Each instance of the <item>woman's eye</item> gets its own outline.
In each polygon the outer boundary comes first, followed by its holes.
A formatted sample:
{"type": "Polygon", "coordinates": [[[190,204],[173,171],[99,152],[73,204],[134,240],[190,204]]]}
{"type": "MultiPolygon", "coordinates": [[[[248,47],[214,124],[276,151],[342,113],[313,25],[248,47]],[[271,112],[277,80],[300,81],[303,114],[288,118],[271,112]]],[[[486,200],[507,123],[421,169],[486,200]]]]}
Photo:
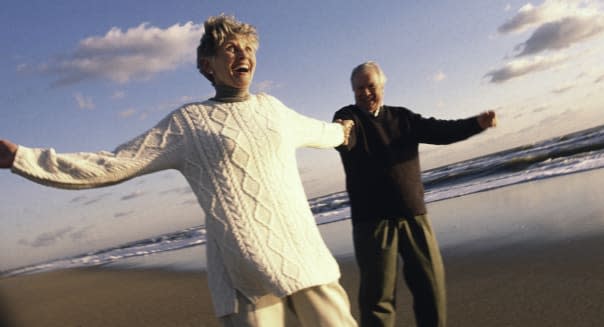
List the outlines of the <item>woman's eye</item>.
{"type": "Polygon", "coordinates": [[[230,52],[234,52],[235,50],[233,46],[227,46],[226,48],[225,46],[225,51],[230,52]]]}

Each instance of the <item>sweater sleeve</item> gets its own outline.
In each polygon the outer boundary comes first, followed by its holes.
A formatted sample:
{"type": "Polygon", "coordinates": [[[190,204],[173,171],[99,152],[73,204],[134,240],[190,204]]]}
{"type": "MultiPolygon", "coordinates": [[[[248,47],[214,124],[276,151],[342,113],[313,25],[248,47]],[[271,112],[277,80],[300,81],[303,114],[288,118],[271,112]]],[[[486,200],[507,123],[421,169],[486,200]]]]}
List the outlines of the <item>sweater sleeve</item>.
{"type": "Polygon", "coordinates": [[[330,123],[319,120],[300,114],[284,105],[277,99],[273,98],[283,108],[285,113],[284,118],[284,122],[290,130],[294,138],[297,147],[332,148],[344,143],[344,130],[341,124],[337,123],[330,123]]]}
{"type": "Polygon", "coordinates": [[[444,145],[454,143],[468,138],[483,131],[477,121],[476,117],[472,117],[464,119],[452,120],[443,120],[432,118],[425,118],[417,114],[413,114],[411,119],[414,133],[420,143],[424,143],[440,145],[444,145]]]}
{"type": "Polygon", "coordinates": [[[138,176],[166,169],[181,169],[184,161],[184,152],[185,135],[182,122],[178,114],[173,113],[161,121],[154,127],[130,141],[121,145],[112,151],[68,153],[62,154],[56,153],[54,149],[29,148],[24,146],[19,146],[12,169],[12,172],[38,183],[49,186],[68,189],[79,189],[100,187],[116,184],[138,176]]]}

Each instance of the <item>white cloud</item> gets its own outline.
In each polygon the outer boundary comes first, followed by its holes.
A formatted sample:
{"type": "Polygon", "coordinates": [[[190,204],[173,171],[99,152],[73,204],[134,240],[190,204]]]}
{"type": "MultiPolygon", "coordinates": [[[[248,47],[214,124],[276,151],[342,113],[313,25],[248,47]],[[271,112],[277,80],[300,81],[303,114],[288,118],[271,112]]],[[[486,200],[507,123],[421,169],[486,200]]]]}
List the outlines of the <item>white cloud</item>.
{"type": "Polygon", "coordinates": [[[93,102],[91,97],[87,97],[83,95],[80,93],[74,93],[74,98],[77,104],[80,109],[86,109],[91,110],[95,108],[95,104],[93,102]]]}
{"type": "Polygon", "coordinates": [[[604,15],[601,9],[602,5],[599,1],[581,0],[545,0],[542,4],[535,6],[530,3],[525,5],[511,18],[498,28],[498,32],[504,34],[519,32],[535,27],[535,29],[528,39],[515,47],[515,60],[507,63],[502,67],[489,72],[484,76],[490,78],[490,82],[501,83],[513,78],[532,73],[549,69],[568,59],[554,53],[561,51],[604,32],[604,15]],[[549,56],[535,56],[546,51],[552,52],[549,56]],[[531,56],[535,57],[527,59],[517,59],[531,56]]]}
{"type": "Polygon", "coordinates": [[[553,93],[557,94],[561,94],[566,92],[574,88],[577,85],[568,83],[569,84],[562,85],[552,90],[553,93]]]}
{"type": "Polygon", "coordinates": [[[523,50],[516,56],[521,56],[530,55],[542,52],[546,50],[558,50],[570,47],[571,45],[592,37],[604,31],[604,16],[576,16],[574,17],[568,17],[561,20],[544,24],[537,29],[535,31],[527,41],[517,46],[517,50],[523,50]]]}
{"type": "Polygon", "coordinates": [[[186,96],[181,96],[180,98],[180,102],[183,103],[189,102],[193,101],[194,98],[192,96],[184,95],[186,96]]]}
{"type": "Polygon", "coordinates": [[[145,79],[156,73],[174,69],[183,64],[194,62],[196,53],[195,49],[203,32],[203,25],[189,22],[182,25],[176,24],[164,29],[152,26],[146,23],[123,31],[117,27],[112,28],[103,36],[93,36],[82,40],[74,51],[36,67],[36,71],[53,75],[57,77],[55,84],[60,85],[73,84],[85,80],[103,78],[122,83],[135,79],[145,79]]]}
{"type": "Polygon", "coordinates": [[[551,56],[547,57],[541,56],[535,56],[529,59],[517,59],[507,63],[502,68],[493,70],[486,74],[485,77],[490,78],[489,82],[495,83],[499,83],[531,73],[547,70],[560,64],[568,59],[568,56],[551,56]]]}
{"type": "Polygon", "coordinates": [[[125,201],[137,198],[142,196],[146,194],[145,193],[141,191],[136,191],[121,197],[121,200],[125,201]]]}
{"type": "Polygon", "coordinates": [[[111,95],[111,99],[118,100],[116,99],[121,99],[125,97],[125,92],[123,91],[116,91],[111,95]]]}
{"type": "Polygon", "coordinates": [[[75,229],[72,227],[68,227],[53,231],[40,233],[33,241],[28,241],[23,239],[19,241],[20,244],[29,246],[34,247],[44,247],[49,246],[54,244],[58,241],[61,240],[75,229]]]}
{"type": "Polygon", "coordinates": [[[445,80],[447,76],[441,71],[440,71],[435,74],[434,73],[433,79],[435,82],[439,82],[445,80]]]}
{"type": "Polygon", "coordinates": [[[121,218],[129,216],[133,214],[134,212],[132,209],[131,211],[123,212],[118,212],[114,214],[114,218],[121,218]]]}
{"type": "Polygon", "coordinates": [[[584,0],[546,0],[540,5],[536,7],[529,3],[520,8],[515,16],[509,19],[502,25],[498,29],[499,33],[505,34],[521,32],[539,25],[560,20],[564,18],[575,16],[591,16],[596,15],[599,11],[597,5],[594,1],[584,0]]]}
{"type": "Polygon", "coordinates": [[[132,108],[130,108],[123,111],[119,112],[119,116],[123,118],[128,118],[136,114],[137,110],[132,108]]]}
{"type": "Polygon", "coordinates": [[[280,85],[270,80],[264,80],[254,84],[254,88],[255,92],[263,92],[268,93],[272,90],[279,87],[280,85]]]}

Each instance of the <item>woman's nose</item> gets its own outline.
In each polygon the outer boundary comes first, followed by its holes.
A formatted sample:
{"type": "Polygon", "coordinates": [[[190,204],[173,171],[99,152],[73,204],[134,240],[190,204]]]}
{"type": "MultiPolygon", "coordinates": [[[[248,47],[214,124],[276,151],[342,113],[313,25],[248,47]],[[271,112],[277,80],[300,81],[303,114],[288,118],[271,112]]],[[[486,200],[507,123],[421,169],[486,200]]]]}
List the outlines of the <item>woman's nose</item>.
{"type": "Polygon", "coordinates": [[[237,50],[236,48],[236,54],[237,58],[245,58],[247,55],[246,51],[245,51],[242,49],[238,48],[237,50]]]}

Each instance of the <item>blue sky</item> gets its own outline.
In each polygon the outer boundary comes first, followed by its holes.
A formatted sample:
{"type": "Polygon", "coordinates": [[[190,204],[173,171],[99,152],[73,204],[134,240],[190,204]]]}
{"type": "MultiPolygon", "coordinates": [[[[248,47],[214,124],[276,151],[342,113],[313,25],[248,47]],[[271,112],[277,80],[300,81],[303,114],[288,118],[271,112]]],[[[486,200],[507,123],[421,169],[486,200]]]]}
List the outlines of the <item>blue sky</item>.
{"type": "MultiPolygon", "coordinates": [[[[297,111],[319,119],[330,120],[335,110],[354,101],[348,80],[352,67],[369,59],[379,62],[388,77],[385,93],[386,104],[405,106],[426,116],[450,119],[467,117],[488,109],[497,110],[499,127],[462,143],[446,147],[422,146],[422,165],[428,168],[524,144],[604,123],[604,65],[604,5],[602,1],[398,1],[224,1],[126,1],[6,1],[0,13],[0,41],[3,46],[0,74],[0,137],[31,147],[53,147],[60,152],[110,150],[146,130],[179,105],[213,96],[212,87],[195,69],[195,51],[206,17],[226,12],[256,26],[261,36],[253,92],[269,92],[297,111]]],[[[63,191],[37,185],[2,170],[0,194],[0,270],[113,245],[204,223],[203,216],[183,178],[176,172],[163,172],[107,188],[81,191],[63,191]]],[[[299,152],[299,166],[309,196],[343,190],[343,173],[335,150],[303,150],[299,152]]]]}

